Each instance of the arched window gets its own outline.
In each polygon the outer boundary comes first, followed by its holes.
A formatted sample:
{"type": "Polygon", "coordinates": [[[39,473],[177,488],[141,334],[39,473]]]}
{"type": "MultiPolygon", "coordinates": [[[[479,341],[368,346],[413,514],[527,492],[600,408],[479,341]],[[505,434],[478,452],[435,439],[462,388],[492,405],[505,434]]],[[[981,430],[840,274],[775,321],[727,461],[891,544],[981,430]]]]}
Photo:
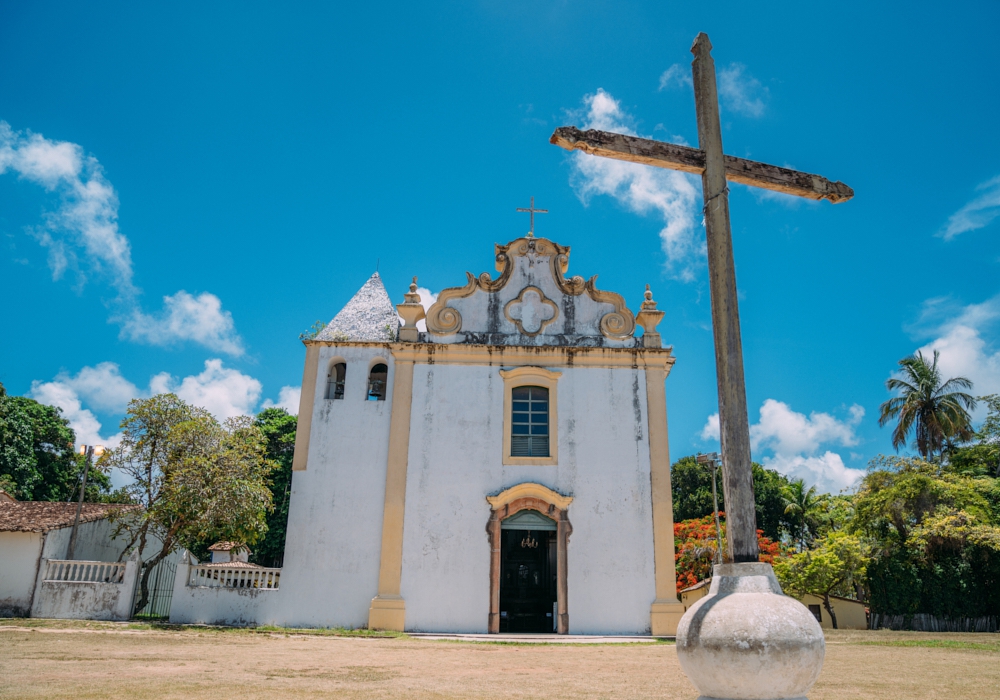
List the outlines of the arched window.
{"type": "Polygon", "coordinates": [[[373,366],[370,371],[368,386],[368,394],[367,399],[370,401],[385,401],[386,393],[387,374],[388,369],[386,364],[380,363],[373,366]]]}
{"type": "Polygon", "coordinates": [[[511,424],[511,457],[549,457],[549,389],[537,386],[521,386],[512,389],[511,424]]]}
{"type": "Polygon", "coordinates": [[[344,392],[346,369],[346,364],[342,362],[333,365],[330,369],[328,376],[326,395],[326,399],[331,400],[344,398],[344,392]]]}

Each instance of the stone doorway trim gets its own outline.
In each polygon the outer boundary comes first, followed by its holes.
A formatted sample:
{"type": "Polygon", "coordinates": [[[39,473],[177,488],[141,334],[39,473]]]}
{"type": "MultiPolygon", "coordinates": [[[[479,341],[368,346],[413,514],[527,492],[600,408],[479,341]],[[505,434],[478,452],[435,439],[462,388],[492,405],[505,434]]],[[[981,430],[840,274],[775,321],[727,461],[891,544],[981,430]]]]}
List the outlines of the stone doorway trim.
{"type": "Polygon", "coordinates": [[[562,495],[538,483],[527,482],[513,486],[494,496],[486,497],[492,510],[486,527],[491,549],[490,574],[490,606],[488,622],[488,633],[499,634],[500,615],[501,521],[523,510],[534,510],[555,521],[557,525],[557,634],[568,634],[567,575],[567,546],[572,527],[568,517],[568,507],[574,498],[562,495]]]}

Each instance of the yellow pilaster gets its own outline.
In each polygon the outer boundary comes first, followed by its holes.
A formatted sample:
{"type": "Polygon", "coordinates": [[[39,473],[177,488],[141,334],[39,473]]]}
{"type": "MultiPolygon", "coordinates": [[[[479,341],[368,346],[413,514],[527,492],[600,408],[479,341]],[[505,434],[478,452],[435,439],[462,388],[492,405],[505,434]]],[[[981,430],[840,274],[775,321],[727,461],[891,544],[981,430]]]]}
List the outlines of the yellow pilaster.
{"type": "Polygon", "coordinates": [[[369,629],[403,631],[405,622],[405,602],[400,594],[406,482],[414,365],[412,360],[400,359],[397,355],[395,359],[390,430],[388,452],[378,593],[372,601],[369,613],[369,629]]]}
{"type": "Polygon", "coordinates": [[[666,403],[664,382],[667,374],[666,366],[647,366],[645,370],[647,401],[654,550],[655,601],[651,605],[651,631],[654,636],[672,636],[676,634],[677,625],[684,612],[683,605],[677,600],[672,501],[666,403]]]}
{"type": "Polygon", "coordinates": [[[306,350],[306,358],[301,389],[296,435],[293,458],[293,471],[306,470],[311,427],[311,421],[315,405],[315,394],[318,372],[320,344],[309,344],[306,350]]]}

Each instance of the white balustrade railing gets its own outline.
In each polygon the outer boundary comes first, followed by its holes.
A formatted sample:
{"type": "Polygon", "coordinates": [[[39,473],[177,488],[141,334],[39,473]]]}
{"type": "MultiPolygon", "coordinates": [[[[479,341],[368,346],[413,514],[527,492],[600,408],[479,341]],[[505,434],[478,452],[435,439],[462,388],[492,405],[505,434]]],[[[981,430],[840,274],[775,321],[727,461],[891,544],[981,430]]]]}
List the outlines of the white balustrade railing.
{"type": "Polygon", "coordinates": [[[281,572],[281,568],[269,568],[223,567],[216,565],[196,565],[191,567],[187,586],[195,586],[238,589],[253,589],[274,590],[278,589],[281,572]]]}
{"type": "Polygon", "coordinates": [[[60,582],[99,582],[120,584],[124,582],[126,562],[113,562],[62,560],[50,560],[47,563],[44,580],[60,582]]]}

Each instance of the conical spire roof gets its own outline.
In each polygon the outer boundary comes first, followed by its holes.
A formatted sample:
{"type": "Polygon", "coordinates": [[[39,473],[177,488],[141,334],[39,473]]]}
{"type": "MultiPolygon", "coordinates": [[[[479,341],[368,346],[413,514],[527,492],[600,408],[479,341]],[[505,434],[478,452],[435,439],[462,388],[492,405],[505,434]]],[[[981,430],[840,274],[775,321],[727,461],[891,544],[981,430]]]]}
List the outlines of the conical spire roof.
{"type": "Polygon", "coordinates": [[[326,327],[316,336],[316,340],[339,341],[387,342],[396,340],[399,326],[399,318],[379,275],[376,271],[326,327]]]}

